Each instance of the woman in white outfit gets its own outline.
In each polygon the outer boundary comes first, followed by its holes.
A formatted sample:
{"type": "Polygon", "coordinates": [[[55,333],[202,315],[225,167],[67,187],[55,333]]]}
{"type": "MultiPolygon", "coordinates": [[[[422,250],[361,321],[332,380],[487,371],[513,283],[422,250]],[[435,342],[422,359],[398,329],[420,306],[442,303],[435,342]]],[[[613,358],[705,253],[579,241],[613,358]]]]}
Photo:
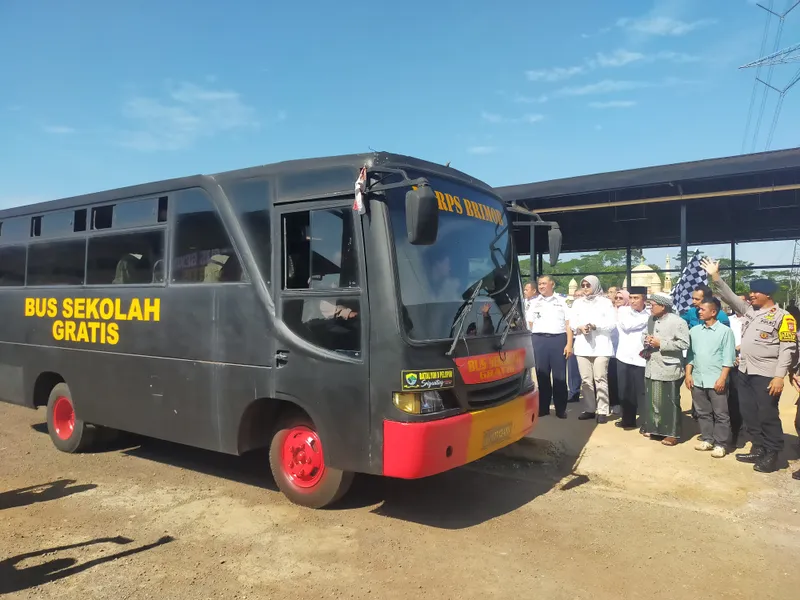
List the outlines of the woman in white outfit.
{"type": "Polygon", "coordinates": [[[604,294],[598,278],[590,274],[581,281],[583,296],[575,300],[570,315],[569,322],[574,334],[574,353],[577,359],[582,382],[581,389],[585,407],[584,411],[578,418],[584,420],[596,418],[598,423],[606,423],[609,415],[609,400],[608,373],[609,361],[614,353],[612,334],[616,328],[616,311],[611,301],[604,294]]]}

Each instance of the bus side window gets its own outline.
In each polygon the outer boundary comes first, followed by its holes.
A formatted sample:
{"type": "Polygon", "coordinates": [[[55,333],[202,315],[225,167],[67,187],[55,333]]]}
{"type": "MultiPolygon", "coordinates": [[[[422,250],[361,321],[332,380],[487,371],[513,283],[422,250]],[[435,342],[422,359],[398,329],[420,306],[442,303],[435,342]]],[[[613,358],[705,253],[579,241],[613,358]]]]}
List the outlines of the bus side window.
{"type": "Polygon", "coordinates": [[[359,356],[361,348],[361,328],[358,267],[358,261],[355,248],[353,213],[349,208],[308,211],[284,214],[283,228],[284,234],[284,289],[296,291],[309,290],[330,290],[329,294],[306,297],[288,296],[282,300],[282,317],[287,326],[294,332],[317,346],[352,356],[359,356]]]}
{"type": "Polygon", "coordinates": [[[332,209],[291,213],[284,216],[284,271],[284,289],[305,289],[358,288],[358,264],[355,252],[355,244],[351,211],[340,209],[332,209]]]}
{"type": "Polygon", "coordinates": [[[226,269],[223,277],[222,269],[228,261],[236,257],[233,245],[213,204],[203,189],[193,188],[175,194],[175,218],[171,281],[178,283],[211,284],[226,281],[234,281],[231,277],[231,273],[238,275],[236,281],[245,281],[243,270],[226,269]]]}
{"type": "Polygon", "coordinates": [[[132,284],[142,284],[153,283],[153,269],[157,262],[163,260],[165,243],[163,230],[98,236],[90,238],[88,244],[87,285],[132,284]]]}
{"type": "Polygon", "coordinates": [[[25,246],[10,246],[8,247],[0,247],[0,286],[21,286],[25,285],[26,250],[25,246]]]}
{"type": "Polygon", "coordinates": [[[82,238],[78,239],[50,242],[43,242],[31,243],[28,249],[27,272],[27,286],[72,285],[79,286],[84,284],[85,274],[86,241],[82,238]]]}

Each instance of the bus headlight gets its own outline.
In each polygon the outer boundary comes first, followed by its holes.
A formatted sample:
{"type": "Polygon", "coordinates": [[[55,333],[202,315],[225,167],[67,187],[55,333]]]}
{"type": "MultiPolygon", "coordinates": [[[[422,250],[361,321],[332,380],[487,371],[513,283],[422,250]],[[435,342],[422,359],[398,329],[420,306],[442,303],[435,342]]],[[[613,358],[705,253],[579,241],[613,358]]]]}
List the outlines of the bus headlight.
{"type": "Polygon", "coordinates": [[[426,391],[424,392],[406,392],[393,394],[393,404],[400,410],[408,414],[428,414],[438,412],[445,410],[443,399],[438,391],[426,391]]]}
{"type": "Polygon", "coordinates": [[[533,380],[532,373],[533,369],[527,369],[527,367],[524,371],[523,386],[523,392],[528,392],[535,388],[535,384],[533,380]]]}

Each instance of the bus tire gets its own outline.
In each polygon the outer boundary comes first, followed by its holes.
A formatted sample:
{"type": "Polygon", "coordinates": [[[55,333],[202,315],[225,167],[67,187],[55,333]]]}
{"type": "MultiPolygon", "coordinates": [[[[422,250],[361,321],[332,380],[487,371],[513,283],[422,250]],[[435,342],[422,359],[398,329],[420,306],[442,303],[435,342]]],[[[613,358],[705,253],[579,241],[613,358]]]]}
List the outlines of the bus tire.
{"type": "Polygon", "coordinates": [[[87,447],[91,443],[92,431],[90,427],[76,416],[70,390],[66,383],[61,383],[56,385],[50,393],[47,406],[47,423],[49,435],[56,448],[64,452],[71,453],[79,452],[87,447]]]}
{"type": "Polygon", "coordinates": [[[310,508],[319,509],[336,502],[347,492],[352,483],[354,473],[332,468],[326,464],[323,446],[313,422],[308,417],[295,415],[282,420],[276,429],[270,444],[269,458],[271,471],[279,490],[293,503],[310,508]]]}

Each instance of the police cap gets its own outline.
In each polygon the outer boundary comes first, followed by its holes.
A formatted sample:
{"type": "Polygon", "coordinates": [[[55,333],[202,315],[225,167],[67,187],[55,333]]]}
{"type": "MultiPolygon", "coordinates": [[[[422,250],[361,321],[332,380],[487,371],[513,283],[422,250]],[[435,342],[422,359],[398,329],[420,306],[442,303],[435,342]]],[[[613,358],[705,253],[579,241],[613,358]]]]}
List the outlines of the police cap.
{"type": "Polygon", "coordinates": [[[778,290],[778,285],[774,281],[767,279],[757,279],[750,282],[750,289],[752,292],[759,293],[769,296],[773,296],[778,290]]]}

